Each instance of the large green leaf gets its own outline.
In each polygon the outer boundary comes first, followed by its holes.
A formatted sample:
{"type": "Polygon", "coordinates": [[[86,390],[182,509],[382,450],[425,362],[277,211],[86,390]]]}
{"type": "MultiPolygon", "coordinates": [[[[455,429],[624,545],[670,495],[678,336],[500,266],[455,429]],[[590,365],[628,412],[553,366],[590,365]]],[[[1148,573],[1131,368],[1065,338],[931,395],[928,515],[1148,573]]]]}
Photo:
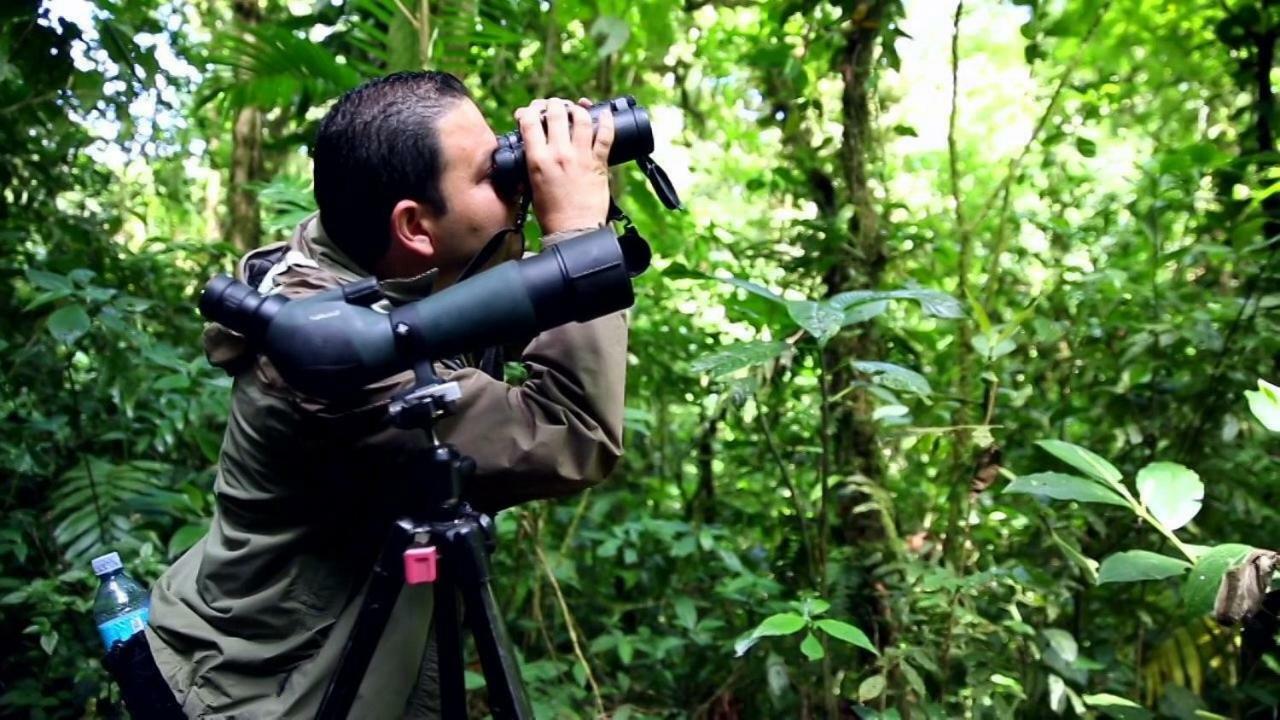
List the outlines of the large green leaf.
{"type": "Polygon", "coordinates": [[[1098,584],[1114,582],[1130,582],[1162,579],[1183,574],[1192,567],[1190,563],[1179,559],[1143,550],[1132,550],[1114,554],[1104,559],[1099,570],[1098,584]]]}
{"type": "Polygon", "coordinates": [[[1090,476],[1108,483],[1118,483],[1122,480],[1122,476],[1116,468],[1109,462],[1088,449],[1066,442],[1058,440],[1039,440],[1036,444],[1061,460],[1084,472],[1090,476]]]}
{"type": "Polygon", "coordinates": [[[1153,716],[1148,710],[1130,700],[1110,694],[1103,693],[1083,695],[1083,699],[1089,706],[1097,709],[1107,716],[1121,720],[1147,720],[1153,716]]]}
{"type": "Polygon", "coordinates": [[[1064,680],[1058,675],[1050,672],[1047,677],[1047,683],[1049,694],[1049,705],[1051,710],[1056,714],[1061,715],[1066,705],[1066,685],[1064,680]]]}
{"type": "Polygon", "coordinates": [[[885,312],[890,304],[886,300],[863,303],[851,306],[844,310],[844,326],[865,322],[879,316],[885,312]]]}
{"type": "Polygon", "coordinates": [[[821,619],[816,621],[815,625],[829,635],[845,642],[867,650],[879,656],[878,651],[864,632],[852,625],[838,620],[830,619],[821,619]]]}
{"type": "Polygon", "coordinates": [[[167,550],[168,558],[175,558],[184,552],[197,542],[208,530],[207,523],[198,523],[185,525],[174,533],[170,540],[167,550]]]}
{"type": "Polygon", "coordinates": [[[1150,511],[1152,515],[1170,530],[1175,530],[1184,526],[1192,520],[1200,510],[1204,494],[1204,486],[1195,472],[1177,463],[1165,462],[1154,462],[1141,469],[1136,476],[1136,484],[1141,501],[1150,511]]]}
{"type": "Polygon", "coordinates": [[[66,276],[36,269],[30,268],[24,271],[28,281],[40,289],[65,293],[71,293],[74,289],[73,283],[66,276]]]}
{"type": "Polygon", "coordinates": [[[1269,431],[1280,432],[1280,388],[1262,379],[1258,379],[1258,391],[1246,391],[1245,395],[1252,413],[1269,431]]]}
{"type": "Polygon", "coordinates": [[[768,617],[757,626],[752,634],[758,637],[789,635],[799,631],[807,624],[803,616],[793,613],[780,613],[768,617]]]}
{"type": "Polygon", "coordinates": [[[358,85],[363,75],[349,62],[342,62],[331,51],[286,27],[265,23],[251,26],[239,25],[222,30],[211,40],[208,61],[222,70],[206,79],[196,100],[197,107],[214,100],[221,100],[230,110],[253,106],[264,109],[289,108],[299,103],[318,105],[358,85]]]}
{"type": "Polygon", "coordinates": [[[703,356],[690,363],[690,369],[696,373],[703,373],[715,376],[725,375],[740,369],[764,363],[776,358],[789,347],[788,343],[780,341],[772,342],[751,341],[730,345],[721,350],[703,356]]]}
{"type": "Polygon", "coordinates": [[[1128,507],[1128,503],[1117,493],[1093,480],[1056,472],[1043,472],[1018,477],[1004,489],[1004,493],[1018,493],[1040,495],[1060,500],[1074,500],[1082,502],[1102,503],[1128,507]]]}
{"type": "Polygon", "coordinates": [[[1078,656],[1078,645],[1074,637],[1068,631],[1057,628],[1048,628],[1042,631],[1050,647],[1067,663],[1075,662],[1078,656]]]}
{"type": "Polygon", "coordinates": [[[59,308],[50,315],[47,322],[47,328],[54,338],[65,344],[73,344],[89,330],[91,322],[86,310],[81,304],[72,304],[59,308]]]}
{"type": "Polygon", "coordinates": [[[613,54],[622,48],[630,37],[631,27],[629,23],[617,17],[606,15],[599,15],[589,30],[589,34],[597,44],[597,56],[604,57],[613,54]]]}
{"type": "Polygon", "coordinates": [[[893,299],[908,299],[918,301],[927,314],[945,318],[964,318],[963,306],[958,300],[942,292],[922,289],[902,289],[883,291],[863,290],[849,291],[837,294],[829,299],[833,306],[845,310],[860,304],[893,299]]]}
{"type": "Polygon", "coordinates": [[[856,360],[851,363],[855,369],[872,375],[873,381],[890,389],[914,393],[923,397],[931,394],[932,390],[926,378],[913,370],[891,363],[875,361],[864,361],[856,360]]]}
{"type": "Polygon", "coordinates": [[[884,675],[877,674],[866,679],[860,683],[857,692],[860,701],[865,702],[872,700],[881,695],[885,690],[887,683],[886,679],[884,675]]]}
{"type": "Polygon", "coordinates": [[[787,301],[787,307],[791,318],[807,332],[815,337],[820,345],[824,345],[828,341],[843,327],[845,315],[844,310],[828,302],[805,301],[787,301]]]}
{"type": "Polygon", "coordinates": [[[733,286],[744,290],[750,293],[774,302],[785,304],[787,301],[767,288],[754,282],[733,277],[725,278],[713,277],[715,276],[701,275],[704,277],[726,283],[733,286]]]}
{"type": "Polygon", "coordinates": [[[822,659],[825,655],[825,652],[819,640],[811,633],[807,633],[800,646],[802,652],[810,661],[822,659]]]}
{"type": "Polygon", "coordinates": [[[697,624],[697,610],[691,598],[685,597],[679,597],[673,603],[676,614],[679,624],[687,629],[692,630],[697,624]]]}
{"type": "Polygon", "coordinates": [[[778,613],[763,620],[752,632],[735,643],[735,656],[742,656],[760,639],[764,637],[791,635],[799,631],[807,625],[807,620],[801,615],[793,613],[778,613]]]}
{"type": "Polygon", "coordinates": [[[1212,610],[1223,576],[1229,570],[1241,564],[1255,548],[1248,545],[1229,543],[1215,546],[1199,556],[1182,588],[1182,597],[1188,608],[1194,613],[1205,614],[1212,610]]]}

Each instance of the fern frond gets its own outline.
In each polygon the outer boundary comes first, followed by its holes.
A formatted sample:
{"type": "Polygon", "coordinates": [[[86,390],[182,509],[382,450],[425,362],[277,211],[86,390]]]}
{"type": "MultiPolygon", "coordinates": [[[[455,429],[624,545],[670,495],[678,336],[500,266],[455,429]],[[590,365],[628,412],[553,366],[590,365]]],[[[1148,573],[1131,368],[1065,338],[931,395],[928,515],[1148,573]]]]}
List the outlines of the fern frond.
{"type": "Polygon", "coordinates": [[[163,463],[139,460],[118,464],[99,457],[87,457],[60,477],[58,487],[51,495],[47,518],[53,527],[53,536],[69,562],[82,562],[107,549],[130,544],[138,520],[177,517],[180,509],[189,505],[188,497],[170,489],[173,468],[163,463]]]}

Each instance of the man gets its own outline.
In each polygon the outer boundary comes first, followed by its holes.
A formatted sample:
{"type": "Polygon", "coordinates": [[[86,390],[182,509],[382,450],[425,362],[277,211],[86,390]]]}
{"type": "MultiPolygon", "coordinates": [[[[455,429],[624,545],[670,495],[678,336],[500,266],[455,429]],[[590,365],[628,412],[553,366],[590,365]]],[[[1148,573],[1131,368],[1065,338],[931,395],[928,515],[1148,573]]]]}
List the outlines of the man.
{"type": "MultiPolygon", "coordinates": [[[[306,396],[285,384],[267,358],[247,352],[242,338],[216,324],[205,332],[210,361],[236,374],[230,412],[215,484],[217,504],[209,533],[163,575],[152,592],[151,623],[145,636],[161,672],[187,715],[217,718],[306,718],[314,715],[350,631],[375,554],[393,519],[403,514],[396,487],[417,480],[414,469],[427,445],[424,432],[393,429],[387,418],[387,401],[412,383],[411,373],[386,379],[341,402],[306,396]]],[[[455,282],[491,237],[505,245],[486,266],[519,254],[522,244],[511,228],[517,205],[496,191],[489,178],[496,137],[458,79],[441,72],[400,73],[369,82],[341,98],[322,122],[314,149],[314,181],[319,214],[304,221],[285,248],[263,248],[240,261],[239,276],[261,291],[299,297],[374,274],[391,302],[407,302],[455,282]]],[[[475,369],[444,362],[437,368],[444,379],[459,382],[463,394],[454,416],[438,424],[438,437],[476,460],[478,470],[464,495],[479,509],[492,511],[524,501],[573,493],[602,480],[620,457],[626,344],[625,318],[621,313],[555,329],[530,341],[521,356],[529,377],[517,387],[475,369]]],[[[550,244],[604,226],[609,200],[607,160],[614,124],[606,113],[595,133],[584,105],[538,100],[515,113],[525,144],[534,211],[550,244]]],[[[431,619],[431,586],[405,586],[361,686],[351,718],[431,717],[436,706],[433,659],[425,651],[431,619]]]]}

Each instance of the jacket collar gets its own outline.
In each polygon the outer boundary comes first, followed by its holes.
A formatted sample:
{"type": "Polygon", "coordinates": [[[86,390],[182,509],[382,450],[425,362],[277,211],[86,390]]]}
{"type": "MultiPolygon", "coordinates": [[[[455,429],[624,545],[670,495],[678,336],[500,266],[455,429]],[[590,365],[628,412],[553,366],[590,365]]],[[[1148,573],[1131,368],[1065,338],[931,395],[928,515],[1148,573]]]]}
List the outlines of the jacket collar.
{"type": "MultiPolygon", "coordinates": [[[[349,283],[371,275],[340,248],[328,235],[320,222],[319,213],[314,213],[300,223],[290,244],[305,256],[315,261],[321,269],[333,275],[343,283],[349,283]]],[[[391,303],[397,305],[421,299],[430,295],[438,270],[432,269],[419,275],[406,278],[379,278],[379,288],[391,303]]]]}

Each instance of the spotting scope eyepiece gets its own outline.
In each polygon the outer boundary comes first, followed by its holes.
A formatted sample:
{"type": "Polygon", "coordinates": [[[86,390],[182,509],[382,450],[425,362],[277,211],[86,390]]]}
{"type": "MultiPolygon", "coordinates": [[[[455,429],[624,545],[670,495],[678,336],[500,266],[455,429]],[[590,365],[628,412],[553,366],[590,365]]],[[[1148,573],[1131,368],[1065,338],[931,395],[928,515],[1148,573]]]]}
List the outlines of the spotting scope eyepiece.
{"type": "Polygon", "coordinates": [[[536,256],[504,263],[421,300],[398,306],[388,314],[349,302],[342,286],[299,301],[263,294],[227,276],[217,276],[207,284],[199,299],[200,314],[245,336],[268,357],[284,379],[295,389],[319,397],[338,397],[428,360],[437,360],[521,340],[572,321],[584,322],[631,306],[635,302],[631,279],[648,268],[649,254],[647,243],[635,236],[618,237],[607,227],[552,245],[536,256]]]}
{"type": "Polygon", "coordinates": [[[262,295],[247,285],[228,276],[218,275],[208,282],[199,299],[199,311],[207,319],[233,329],[254,341],[261,340],[276,313],[287,301],[285,297],[262,295]]]}

